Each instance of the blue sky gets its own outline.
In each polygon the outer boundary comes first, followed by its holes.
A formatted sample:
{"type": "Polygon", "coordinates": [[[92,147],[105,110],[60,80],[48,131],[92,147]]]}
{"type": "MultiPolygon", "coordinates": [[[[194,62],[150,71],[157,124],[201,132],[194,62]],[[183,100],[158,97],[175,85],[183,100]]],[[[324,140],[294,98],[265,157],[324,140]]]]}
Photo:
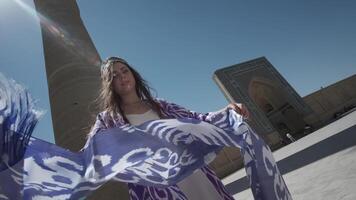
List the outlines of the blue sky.
{"type": "MultiPolygon", "coordinates": [[[[264,55],[289,82],[301,96],[303,96],[356,73],[356,11],[356,1],[233,1],[189,0],[173,1],[158,0],[154,1],[108,1],[91,1],[77,0],[83,21],[101,57],[105,58],[114,54],[127,59],[157,91],[158,96],[177,103],[196,111],[205,112],[219,109],[228,103],[212,79],[213,72],[217,69],[259,57],[264,55]]],[[[37,107],[47,111],[34,132],[35,136],[53,142],[53,133],[51,121],[41,35],[38,19],[32,14],[23,10],[15,0],[0,0],[0,72],[26,86],[37,101],[37,107]]],[[[29,0],[22,1],[33,8],[33,2],[29,0]]]]}

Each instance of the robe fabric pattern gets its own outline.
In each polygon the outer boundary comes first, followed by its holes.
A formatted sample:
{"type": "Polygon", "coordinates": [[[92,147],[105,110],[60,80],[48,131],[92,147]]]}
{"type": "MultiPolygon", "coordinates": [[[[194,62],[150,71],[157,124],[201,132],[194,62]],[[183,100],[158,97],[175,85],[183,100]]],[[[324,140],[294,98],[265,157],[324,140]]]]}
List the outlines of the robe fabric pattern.
{"type": "MultiPolygon", "coordinates": [[[[150,186],[144,186],[128,183],[129,193],[131,200],[139,200],[146,199],[150,200],[163,199],[173,199],[171,197],[177,197],[174,199],[183,199],[182,200],[186,199],[184,193],[182,193],[177,185],[173,185],[163,189],[150,186]]],[[[192,118],[203,121],[209,121],[209,113],[203,114],[192,111],[173,103],[170,103],[162,99],[155,100],[160,104],[164,117],[173,119],[176,118],[192,118]]],[[[91,137],[98,132],[105,129],[109,128],[118,127],[126,124],[122,117],[118,115],[114,116],[109,115],[108,112],[105,111],[98,114],[95,124],[90,134],[90,138],[91,137]]],[[[234,198],[230,195],[221,181],[217,176],[214,171],[207,166],[201,168],[202,172],[206,175],[208,179],[220,195],[222,199],[227,200],[233,200],[234,198]]]]}
{"type": "Polygon", "coordinates": [[[292,199],[283,178],[280,173],[269,148],[263,141],[235,111],[228,109],[213,113],[201,114],[189,111],[177,105],[158,100],[166,117],[175,119],[165,119],[148,121],[138,126],[124,124],[122,118],[111,118],[105,113],[99,114],[85,146],[81,152],[72,152],[47,142],[30,136],[39,118],[39,114],[33,107],[33,103],[27,91],[13,81],[5,79],[0,73],[0,199],[82,199],[109,180],[114,180],[128,183],[130,199],[187,199],[176,184],[193,173],[197,169],[204,172],[224,199],[232,199],[221,182],[207,166],[224,146],[239,147],[243,156],[247,175],[255,199],[271,200],[276,199],[292,199]]]}

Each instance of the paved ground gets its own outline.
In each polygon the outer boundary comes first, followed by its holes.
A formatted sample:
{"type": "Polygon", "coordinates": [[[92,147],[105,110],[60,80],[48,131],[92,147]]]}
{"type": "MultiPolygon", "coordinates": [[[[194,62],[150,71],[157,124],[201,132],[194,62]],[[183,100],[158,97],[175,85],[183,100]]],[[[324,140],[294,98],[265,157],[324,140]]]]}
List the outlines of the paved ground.
{"type": "MultiPolygon", "coordinates": [[[[316,200],[320,199],[327,200],[356,200],[356,112],[352,112],[344,117],[285,147],[273,153],[275,158],[291,193],[294,200],[316,200]]],[[[223,179],[223,182],[234,197],[239,200],[247,200],[254,199],[248,185],[244,168],[223,179]]]]}

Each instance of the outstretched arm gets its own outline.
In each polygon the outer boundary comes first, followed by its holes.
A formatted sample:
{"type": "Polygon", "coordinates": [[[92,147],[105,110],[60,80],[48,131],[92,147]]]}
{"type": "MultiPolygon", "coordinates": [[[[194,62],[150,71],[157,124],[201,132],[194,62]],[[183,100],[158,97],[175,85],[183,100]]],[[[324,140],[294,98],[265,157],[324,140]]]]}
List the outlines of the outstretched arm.
{"type": "Polygon", "coordinates": [[[172,103],[162,99],[157,99],[158,102],[161,106],[163,110],[164,114],[176,118],[183,118],[185,117],[192,118],[208,122],[212,121],[210,117],[216,113],[220,112],[229,108],[231,108],[241,115],[245,118],[249,118],[249,112],[245,105],[238,103],[231,103],[222,109],[214,112],[202,113],[196,112],[174,103],[172,103]]]}
{"type": "Polygon", "coordinates": [[[157,99],[157,100],[161,107],[164,114],[171,117],[176,118],[192,118],[204,121],[207,121],[207,117],[209,116],[209,113],[201,113],[190,110],[184,107],[174,103],[172,103],[162,99],[157,99]]]}

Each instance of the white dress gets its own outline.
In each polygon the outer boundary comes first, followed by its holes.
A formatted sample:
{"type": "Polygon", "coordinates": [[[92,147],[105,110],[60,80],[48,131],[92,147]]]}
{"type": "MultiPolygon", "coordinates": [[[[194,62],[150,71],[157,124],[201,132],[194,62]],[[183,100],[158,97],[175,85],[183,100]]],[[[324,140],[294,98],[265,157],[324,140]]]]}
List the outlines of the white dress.
{"type": "MultiPolygon", "coordinates": [[[[218,193],[215,188],[211,183],[206,176],[202,171],[198,169],[194,173],[177,184],[182,191],[187,197],[190,200],[222,200],[221,196],[218,193]]],[[[132,125],[136,126],[150,120],[160,119],[158,115],[151,109],[145,113],[141,114],[129,114],[125,116],[132,125]]]]}

